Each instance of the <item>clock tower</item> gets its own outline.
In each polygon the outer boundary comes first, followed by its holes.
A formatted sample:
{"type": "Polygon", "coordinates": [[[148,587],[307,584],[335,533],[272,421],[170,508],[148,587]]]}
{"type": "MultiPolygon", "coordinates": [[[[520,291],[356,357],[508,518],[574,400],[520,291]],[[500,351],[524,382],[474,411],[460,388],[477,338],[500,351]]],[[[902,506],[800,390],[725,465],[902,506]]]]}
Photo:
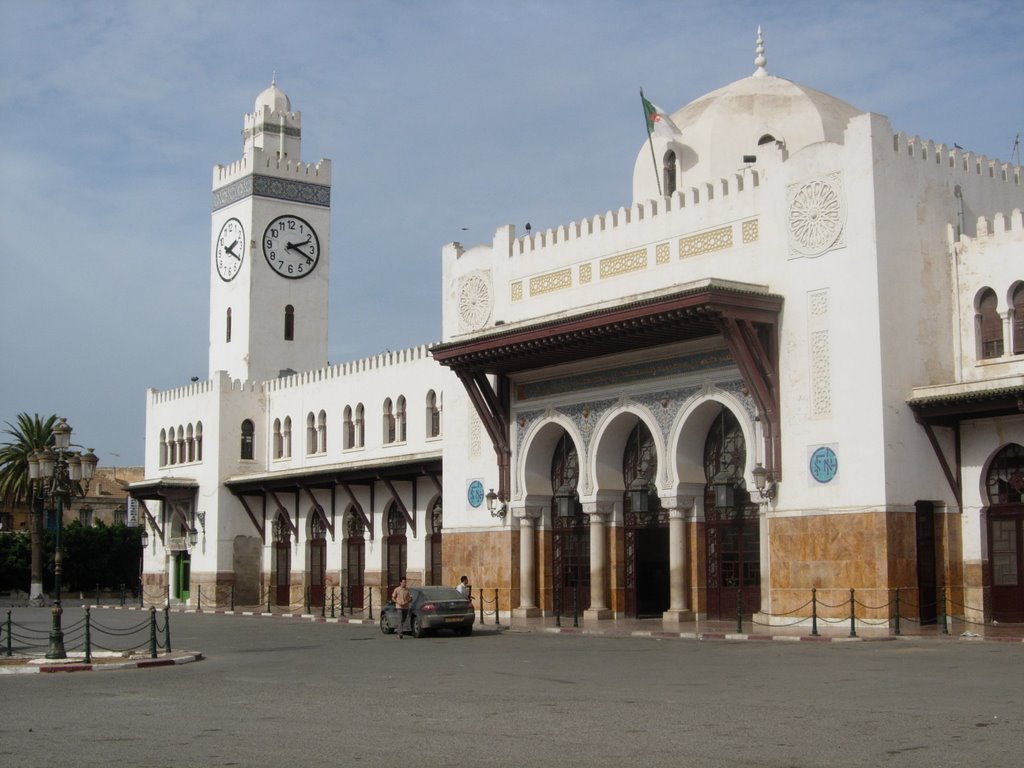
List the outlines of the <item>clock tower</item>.
{"type": "Polygon", "coordinates": [[[232,379],[262,381],[327,365],[331,161],[323,158],[313,165],[301,162],[301,112],[292,111],[288,96],[276,86],[276,80],[256,98],[254,111],[244,117],[243,158],[229,165],[216,165],[213,170],[213,196],[211,220],[210,313],[209,375],[224,369],[232,379]]]}

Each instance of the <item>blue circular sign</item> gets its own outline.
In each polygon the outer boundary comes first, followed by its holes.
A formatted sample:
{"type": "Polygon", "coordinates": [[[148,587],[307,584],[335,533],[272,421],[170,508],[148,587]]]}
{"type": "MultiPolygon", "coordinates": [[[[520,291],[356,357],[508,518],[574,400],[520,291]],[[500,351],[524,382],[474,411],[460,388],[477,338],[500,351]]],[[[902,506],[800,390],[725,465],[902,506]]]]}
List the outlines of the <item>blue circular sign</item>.
{"type": "Polygon", "coordinates": [[[828,483],[836,476],[838,469],[838,460],[835,452],[830,447],[819,447],[812,453],[809,464],[809,468],[812,476],[818,483],[828,483]]]}
{"type": "Polygon", "coordinates": [[[474,480],[469,485],[467,491],[467,499],[470,505],[474,508],[479,508],[483,502],[485,497],[483,483],[478,480],[474,480]]]}

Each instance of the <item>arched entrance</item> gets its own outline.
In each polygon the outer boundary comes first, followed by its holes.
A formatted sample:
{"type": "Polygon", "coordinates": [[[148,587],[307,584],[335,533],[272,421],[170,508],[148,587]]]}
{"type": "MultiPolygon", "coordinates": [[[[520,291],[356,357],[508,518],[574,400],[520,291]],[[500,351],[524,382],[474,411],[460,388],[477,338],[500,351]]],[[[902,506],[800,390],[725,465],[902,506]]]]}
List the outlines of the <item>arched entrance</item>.
{"type": "Polygon", "coordinates": [[[288,607],[291,603],[291,532],[287,519],[282,516],[278,516],[274,519],[272,527],[274,564],[273,568],[275,593],[274,598],[275,605],[288,607]]]}
{"type": "Polygon", "coordinates": [[[989,506],[987,512],[989,551],[989,564],[991,575],[992,620],[1006,622],[1024,622],[1024,510],[1024,448],[1018,444],[1009,444],[999,451],[991,463],[986,478],[986,487],[989,506]]]}
{"type": "Polygon", "coordinates": [[[309,588],[309,602],[311,607],[321,607],[325,606],[326,554],[327,547],[326,540],[326,522],[318,511],[312,515],[310,523],[310,539],[308,543],[308,556],[309,570],[307,575],[309,588]]]}
{"type": "Polygon", "coordinates": [[[406,534],[407,526],[405,517],[394,502],[389,505],[386,517],[388,526],[388,536],[386,548],[387,558],[387,593],[383,596],[386,601],[398,586],[401,578],[406,575],[407,557],[407,539],[406,534]]]}
{"type": "Polygon", "coordinates": [[[568,433],[563,433],[555,448],[551,463],[552,513],[552,556],[553,608],[560,615],[571,615],[574,611],[581,613],[590,606],[590,554],[589,519],[583,512],[578,496],[579,464],[576,446],[568,433]]]}
{"type": "Polygon", "coordinates": [[[346,521],[346,537],[345,541],[346,567],[347,603],[352,610],[362,609],[364,604],[365,539],[364,534],[365,527],[362,520],[354,512],[350,512],[346,521]]]}
{"type": "Polygon", "coordinates": [[[623,495],[625,563],[625,608],[627,616],[660,618],[669,607],[669,544],[668,511],[662,508],[655,486],[658,464],[656,447],[649,429],[643,421],[639,421],[627,440],[623,455],[623,479],[625,490],[623,495]],[[643,501],[634,509],[634,498],[643,501]]]}
{"type": "Polygon", "coordinates": [[[746,461],[745,441],[741,426],[732,412],[724,407],[708,431],[704,447],[705,491],[707,616],[713,619],[735,619],[738,607],[745,616],[760,609],[760,539],[758,505],[751,502],[743,478],[746,461]],[[716,500],[715,483],[731,485],[732,501],[721,505],[716,500]]]}
{"type": "Polygon", "coordinates": [[[431,531],[429,549],[429,583],[435,585],[443,585],[442,562],[442,539],[443,515],[441,498],[439,497],[432,506],[430,518],[431,524],[431,531]]]}

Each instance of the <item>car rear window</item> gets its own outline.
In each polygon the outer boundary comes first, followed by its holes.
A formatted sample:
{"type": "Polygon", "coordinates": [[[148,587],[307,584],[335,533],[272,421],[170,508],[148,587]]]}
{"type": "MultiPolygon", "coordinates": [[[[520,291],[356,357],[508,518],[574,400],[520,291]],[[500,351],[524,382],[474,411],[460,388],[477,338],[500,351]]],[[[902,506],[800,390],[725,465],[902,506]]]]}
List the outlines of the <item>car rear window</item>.
{"type": "Polygon", "coordinates": [[[462,600],[467,599],[459,593],[456,589],[448,587],[423,587],[418,590],[428,599],[433,600],[462,600]]]}

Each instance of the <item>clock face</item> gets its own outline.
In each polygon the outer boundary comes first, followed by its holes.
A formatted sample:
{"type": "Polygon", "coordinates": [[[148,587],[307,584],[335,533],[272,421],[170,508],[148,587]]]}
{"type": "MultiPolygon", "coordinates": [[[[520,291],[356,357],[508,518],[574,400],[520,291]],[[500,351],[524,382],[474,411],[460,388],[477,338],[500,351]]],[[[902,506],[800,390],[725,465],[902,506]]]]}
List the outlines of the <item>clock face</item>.
{"type": "Polygon", "coordinates": [[[222,280],[231,281],[238,273],[243,263],[245,251],[245,238],[243,226],[237,218],[230,218],[223,225],[217,240],[214,256],[218,273],[222,280]]]}
{"type": "Polygon", "coordinates": [[[291,215],[276,217],[267,227],[263,237],[263,251],[267,262],[274,272],[286,278],[295,279],[305,277],[314,271],[320,256],[320,243],[315,231],[304,219],[291,215]]]}

